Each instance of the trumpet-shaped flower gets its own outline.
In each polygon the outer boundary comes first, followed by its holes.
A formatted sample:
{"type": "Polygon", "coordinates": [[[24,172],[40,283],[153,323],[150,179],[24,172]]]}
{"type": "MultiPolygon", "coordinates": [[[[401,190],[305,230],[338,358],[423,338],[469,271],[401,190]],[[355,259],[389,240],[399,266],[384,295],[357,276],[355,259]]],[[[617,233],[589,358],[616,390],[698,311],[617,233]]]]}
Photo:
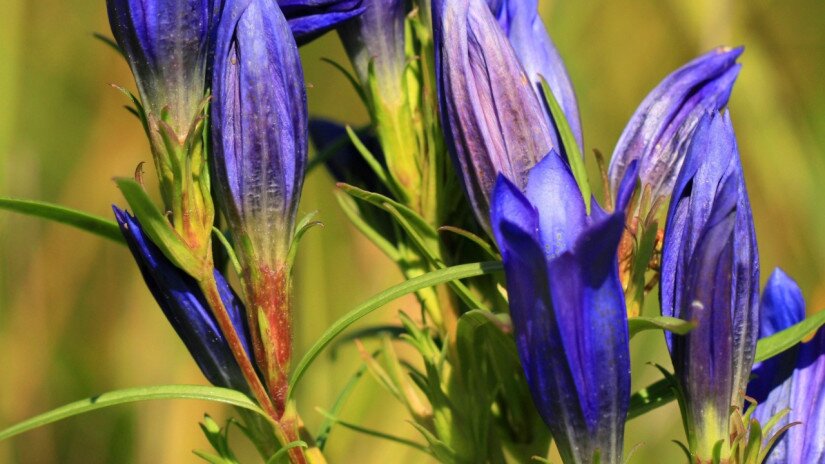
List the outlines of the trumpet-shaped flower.
{"type": "Polygon", "coordinates": [[[741,67],[736,61],[742,52],[742,48],[718,48],[699,57],[670,74],[646,97],[629,121],[615,148],[609,169],[611,186],[615,189],[621,181],[629,163],[639,159],[640,176],[643,186],[649,185],[654,198],[661,196],[669,196],[684,159],[693,133],[699,121],[707,112],[720,110],[725,107],[741,67]]]}
{"type": "MultiPolygon", "coordinates": [[[[819,329],[813,338],[755,366],[753,372],[753,378],[748,385],[748,395],[758,401],[752,416],[763,425],[769,422],[771,418],[786,408],[790,410],[776,425],[774,431],[789,424],[799,422],[784,433],[777,441],[767,457],[765,464],[805,464],[825,461],[825,389],[821,388],[825,380],[825,330],[819,329]]],[[[802,321],[805,316],[805,303],[801,291],[795,282],[778,267],[770,277],[763,292],[761,303],[760,337],[767,337],[802,321]]]]}
{"type": "Polygon", "coordinates": [[[692,452],[702,459],[709,459],[716,442],[728,437],[728,423],[731,406],[743,406],[741,392],[745,390],[754,357],[759,317],[758,293],[759,265],[751,211],[743,176],[734,133],[728,114],[722,115],[714,111],[700,120],[676,184],[666,222],[662,261],[660,296],[663,315],[694,321],[698,326],[685,336],[668,335],[667,339],[676,373],[683,390],[687,414],[688,435],[692,452]]]}
{"type": "Polygon", "coordinates": [[[489,210],[490,197],[498,175],[502,174],[521,189],[526,185],[529,170],[553,148],[552,131],[544,112],[544,107],[509,41],[484,0],[436,0],[433,4],[434,31],[436,55],[436,80],[442,122],[447,144],[479,223],[490,232],[489,210]]]}
{"type": "Polygon", "coordinates": [[[270,393],[278,408],[283,408],[287,384],[286,380],[291,354],[291,290],[288,255],[294,233],[295,218],[307,161],[307,110],[303,74],[297,47],[285,18],[275,2],[268,0],[230,0],[226,3],[218,32],[213,81],[212,125],[214,160],[220,202],[235,239],[237,253],[243,269],[242,281],[246,289],[249,320],[256,360],[267,381],[270,393]]]}
{"type": "Polygon", "coordinates": [[[624,211],[635,183],[635,172],[631,169],[620,193],[617,212],[608,215],[593,202],[591,215],[587,214],[584,201],[570,169],[558,154],[553,151],[530,171],[525,193],[506,177],[500,175],[494,191],[491,215],[493,231],[504,261],[510,308],[517,346],[535,404],[558,444],[564,463],[595,463],[598,455],[603,463],[621,463],[624,425],[629,402],[630,366],[625,299],[618,276],[617,249],[625,221],[624,211]]]}
{"type": "MultiPolygon", "coordinates": [[[[168,260],[144,233],[136,219],[125,211],[113,207],[117,221],[149,290],[207,379],[215,385],[247,392],[248,387],[241,371],[196,281],[168,260]]],[[[221,296],[236,330],[245,347],[249,351],[249,336],[244,319],[245,311],[243,304],[218,271],[214,272],[221,296]]]]}

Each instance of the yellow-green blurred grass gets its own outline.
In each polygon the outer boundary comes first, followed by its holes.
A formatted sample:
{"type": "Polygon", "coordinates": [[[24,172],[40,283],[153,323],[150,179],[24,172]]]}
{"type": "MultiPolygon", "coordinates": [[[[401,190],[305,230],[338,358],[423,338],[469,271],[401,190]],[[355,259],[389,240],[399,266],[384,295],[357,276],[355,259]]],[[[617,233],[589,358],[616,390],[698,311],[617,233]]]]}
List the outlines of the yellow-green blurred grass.
{"type": "MultiPolygon", "coordinates": [[[[641,99],[666,73],[716,44],[746,45],[744,67],[731,104],[755,215],[763,266],[763,281],[775,265],[781,265],[799,280],[812,308],[825,306],[822,265],[825,254],[825,217],[819,185],[825,170],[821,153],[825,147],[825,31],[821,27],[825,4],[817,1],[576,1],[543,2],[548,24],[572,75],[582,108],[587,146],[609,154],[625,123],[641,99]]],[[[0,212],[0,427],[72,400],[115,388],[166,383],[204,383],[203,379],[148,294],[125,249],[70,229],[0,212]]],[[[127,68],[114,53],[90,38],[93,31],[108,31],[103,2],[5,0],[0,18],[0,193],[55,201],[107,216],[111,202],[123,203],[110,177],[130,174],[138,162],[150,159],[138,123],[121,108],[124,99],[105,84],[112,82],[133,86],[127,68]]],[[[76,418],[0,443],[0,463],[118,463],[197,462],[190,449],[208,447],[195,424],[205,411],[224,418],[227,411],[210,403],[170,401],[121,407],[76,418]]],[[[401,279],[390,263],[346,224],[331,194],[334,186],[321,170],[309,176],[302,211],[318,210],[327,227],[312,232],[302,246],[297,278],[296,344],[299,353],[338,316],[370,295],[401,279]]],[[[319,58],[330,57],[345,62],[334,34],[303,49],[311,112],[355,123],[366,122],[365,114],[345,80],[319,58]]],[[[344,346],[335,362],[324,356],[303,381],[298,399],[308,423],[316,428],[322,419],[313,407],[327,408],[358,364],[354,348],[344,346]]],[[[343,412],[344,418],[408,437],[416,437],[401,409],[366,376],[343,412]]],[[[682,437],[674,407],[631,421],[627,447],[645,441],[634,462],[671,462],[679,457],[670,440],[682,437]]],[[[417,452],[336,428],[329,443],[331,462],[426,462],[417,452]]],[[[646,334],[633,340],[635,387],[657,378],[647,353],[658,350],[657,362],[667,363],[660,337],[646,334]]],[[[367,322],[392,321],[398,309],[414,307],[407,299],[389,306],[367,322]]]]}

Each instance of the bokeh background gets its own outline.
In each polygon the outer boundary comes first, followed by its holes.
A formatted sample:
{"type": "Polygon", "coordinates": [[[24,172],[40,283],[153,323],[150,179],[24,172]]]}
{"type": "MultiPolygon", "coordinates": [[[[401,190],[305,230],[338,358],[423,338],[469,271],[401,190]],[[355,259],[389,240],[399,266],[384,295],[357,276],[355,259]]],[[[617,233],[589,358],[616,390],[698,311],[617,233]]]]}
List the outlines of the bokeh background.
{"type": "MultiPolygon", "coordinates": [[[[609,153],[636,105],[662,77],[696,55],[718,44],[745,45],[744,67],[730,104],[740,145],[759,238],[764,280],[778,264],[798,279],[813,311],[825,305],[825,196],[820,185],[825,176],[825,1],[639,0],[565,1],[541,2],[545,19],[566,62],[579,96],[588,147],[609,153]]],[[[205,382],[146,290],[125,248],[72,229],[0,211],[0,428],[69,401],[129,386],[205,382]]],[[[92,32],[109,32],[103,0],[3,0],[0,18],[0,195],[46,200],[109,216],[111,203],[124,203],[110,178],[133,173],[137,163],[151,159],[140,126],[122,107],[124,99],[106,83],[134,86],[126,66],[113,51],[92,38],[92,32]]],[[[209,449],[196,424],[205,411],[222,420],[232,413],[214,404],[180,400],[122,406],[74,418],[0,443],[0,463],[198,463],[191,449],[209,449]]],[[[327,227],[312,232],[302,245],[297,273],[296,350],[300,354],[331,322],[365,298],[402,279],[391,263],[347,225],[332,197],[333,184],[324,171],[309,175],[302,211],[318,210],[327,227]]],[[[367,117],[344,78],[320,59],[326,57],[346,62],[336,36],[331,34],[303,49],[311,113],[359,124],[367,117]]],[[[359,363],[352,345],[344,345],[314,365],[301,387],[300,406],[311,427],[322,422],[315,406],[327,408],[359,363]]],[[[677,462],[679,454],[670,440],[683,438],[674,404],[629,423],[627,449],[641,442],[633,463],[677,462]]],[[[417,439],[400,408],[371,379],[365,378],[344,410],[344,419],[417,439]]],[[[327,446],[332,463],[428,462],[423,454],[337,427],[327,446]]],[[[649,360],[664,362],[661,335],[634,338],[634,385],[639,386],[657,378],[649,360]]],[[[397,311],[413,303],[404,299],[383,309],[364,323],[392,320],[397,311]]]]}

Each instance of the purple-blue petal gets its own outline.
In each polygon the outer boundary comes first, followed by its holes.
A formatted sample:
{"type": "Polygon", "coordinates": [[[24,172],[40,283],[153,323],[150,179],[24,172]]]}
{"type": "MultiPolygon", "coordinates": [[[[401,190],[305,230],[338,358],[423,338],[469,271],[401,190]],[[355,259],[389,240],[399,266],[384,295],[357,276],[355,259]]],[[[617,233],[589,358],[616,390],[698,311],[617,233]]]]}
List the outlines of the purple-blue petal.
{"type": "Polygon", "coordinates": [[[369,86],[369,71],[371,66],[377,83],[382,93],[381,98],[396,101],[401,98],[403,75],[406,65],[405,40],[405,18],[407,10],[407,2],[403,0],[363,0],[363,13],[356,19],[348,23],[339,29],[340,36],[360,81],[365,86],[369,86]]]}
{"type": "MultiPolygon", "coordinates": [[[[666,335],[677,377],[682,384],[695,429],[700,436],[707,430],[727,430],[728,407],[742,404],[740,393],[746,387],[755,352],[759,313],[758,297],[759,265],[752,215],[743,176],[734,133],[729,114],[722,115],[713,110],[699,122],[674,188],[665,228],[660,285],[660,298],[663,315],[696,321],[697,327],[685,336],[666,335]]],[[[722,438],[705,436],[701,439],[714,440],[722,438]]]]}
{"type": "Polygon", "coordinates": [[[278,0],[278,4],[287,20],[297,43],[303,45],[328,32],[361,15],[364,11],[363,0],[278,0]]]}
{"type": "MultiPolygon", "coordinates": [[[[748,385],[748,394],[758,402],[752,417],[764,424],[782,410],[789,408],[790,412],[777,423],[773,432],[786,425],[795,422],[801,422],[789,429],[776,443],[767,457],[765,464],[799,464],[825,461],[825,443],[822,439],[825,434],[825,389],[821,388],[825,380],[825,330],[820,329],[813,338],[755,366],[752,379],[748,385]]],[[[761,302],[763,312],[760,330],[763,336],[769,336],[799,322],[804,318],[805,306],[800,289],[795,282],[780,269],[776,269],[766,285],[761,302]]]]}
{"type": "Polygon", "coordinates": [[[296,44],[285,19],[276,3],[268,0],[229,0],[225,5],[218,32],[213,84],[212,124],[214,161],[219,197],[234,236],[250,243],[256,260],[273,268],[288,250],[307,163],[307,132],[308,120],[303,73],[296,44]]]}
{"type": "Polygon", "coordinates": [[[651,185],[653,197],[670,195],[673,184],[679,172],[696,125],[706,112],[721,110],[726,105],[740,68],[736,61],[742,52],[742,48],[719,48],[703,55],[685,65],[668,76],[646,97],[629,121],[615,148],[609,170],[611,185],[615,191],[628,165],[633,160],[640,160],[640,175],[643,185],[651,185]]]}
{"type": "Polygon", "coordinates": [[[551,129],[547,122],[542,104],[525,73],[512,46],[484,0],[437,0],[432,3],[436,59],[436,80],[442,124],[449,149],[479,223],[489,232],[490,196],[497,177],[500,172],[522,189],[526,185],[528,171],[552,149],[551,129]]]}
{"type": "MultiPolygon", "coordinates": [[[[583,147],[583,137],[577,100],[569,77],[563,61],[550,36],[539,13],[538,0],[503,0],[497,5],[491,5],[494,11],[528,77],[533,84],[538,95],[543,95],[541,88],[541,76],[545,79],[564,113],[580,149],[583,147]]],[[[548,109],[546,113],[549,124],[555,128],[552,134],[554,146],[564,155],[558,128],[548,109]]]]}
{"type": "Polygon", "coordinates": [[[568,165],[555,150],[539,162],[530,170],[525,192],[527,198],[538,210],[543,249],[550,260],[571,249],[588,222],[585,204],[577,183],[568,165]]]}
{"type": "MultiPolygon", "coordinates": [[[[171,263],[143,232],[136,218],[114,206],[113,208],[117,221],[145,281],[154,298],[200,368],[204,375],[212,384],[242,391],[248,390],[244,377],[196,281],[171,263]]],[[[245,309],[241,301],[219,272],[215,270],[215,276],[221,297],[229,313],[233,324],[247,352],[251,356],[248,330],[245,323],[245,309]]]]}
{"type": "Polygon", "coordinates": [[[214,0],[106,0],[110,24],[114,37],[130,64],[145,107],[158,116],[163,109],[168,110],[171,125],[180,134],[185,134],[201,105],[206,87],[207,60],[213,45],[214,30],[220,11],[220,1],[214,0]]]}
{"type": "Polygon", "coordinates": [[[617,247],[624,229],[624,214],[620,212],[597,220],[586,216],[582,197],[566,163],[553,152],[531,170],[526,195],[512,182],[500,174],[493,194],[491,216],[493,234],[501,251],[505,268],[510,308],[519,355],[538,411],[550,428],[565,462],[588,462],[598,449],[604,461],[610,462],[621,457],[624,425],[629,400],[630,378],[629,351],[625,299],[618,276],[617,247]]]}

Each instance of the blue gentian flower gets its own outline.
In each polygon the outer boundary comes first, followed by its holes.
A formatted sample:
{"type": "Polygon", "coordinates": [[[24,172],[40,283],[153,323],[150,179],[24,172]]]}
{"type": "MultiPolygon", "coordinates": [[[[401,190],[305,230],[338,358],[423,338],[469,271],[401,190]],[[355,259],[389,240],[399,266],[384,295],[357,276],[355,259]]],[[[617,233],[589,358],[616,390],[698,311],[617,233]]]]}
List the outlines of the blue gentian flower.
{"type": "MultiPolygon", "coordinates": [[[[532,82],[538,95],[544,98],[541,88],[541,77],[546,80],[555,98],[561,107],[580,148],[583,147],[582,129],[577,101],[572,84],[563,61],[550,36],[539,13],[538,0],[500,0],[491,4],[491,8],[496,15],[499,23],[504,31],[527,75],[532,82]]],[[[558,130],[548,109],[546,113],[550,125],[554,128],[553,135],[553,144],[561,153],[563,148],[558,130]]]]}
{"type": "Polygon", "coordinates": [[[663,315],[694,321],[698,326],[684,336],[666,335],[676,375],[683,389],[687,415],[688,435],[692,452],[702,459],[710,459],[716,441],[727,439],[730,410],[732,406],[741,408],[743,404],[741,393],[745,390],[754,357],[759,317],[758,291],[759,279],[759,263],[751,210],[742,172],[734,131],[728,114],[722,115],[714,111],[699,122],[674,189],[666,224],[662,258],[660,296],[663,315]]]}
{"type": "MultiPolygon", "coordinates": [[[[117,221],[145,281],[156,301],[200,368],[206,378],[214,385],[248,392],[248,386],[224,336],[221,331],[197,282],[167,259],[145,234],[135,218],[117,207],[113,207],[117,221]]],[[[221,297],[242,343],[250,354],[249,334],[245,322],[245,309],[241,301],[218,271],[215,271],[215,277],[221,297]]]]}
{"type": "Polygon", "coordinates": [[[611,186],[617,188],[629,163],[637,159],[640,163],[640,176],[643,186],[649,185],[654,198],[661,196],[669,196],[684,159],[693,132],[698,122],[707,112],[722,110],[726,105],[741,67],[736,61],[743,51],[742,47],[715,49],[693,60],[666,77],[643,101],[630,120],[616,145],[611,161],[609,171],[611,186]]]}
{"type": "Polygon", "coordinates": [[[278,4],[287,20],[297,43],[303,45],[318,37],[328,31],[337,27],[362,14],[364,10],[362,4],[364,0],[278,0],[278,4]]]}
{"type": "Polygon", "coordinates": [[[552,152],[530,170],[525,191],[504,176],[499,176],[493,195],[491,216],[493,232],[503,257],[511,313],[519,355],[538,411],[549,427],[565,463],[592,463],[599,457],[602,463],[622,463],[623,434],[630,393],[630,364],[627,319],[624,294],[618,276],[617,249],[625,224],[624,210],[635,186],[635,172],[631,169],[621,189],[615,213],[607,214],[593,201],[590,216],[570,168],[558,154],[552,152]]]}
{"type": "MultiPolygon", "coordinates": [[[[753,370],[753,377],[748,386],[747,394],[758,402],[752,416],[764,426],[778,413],[787,408],[791,410],[775,426],[771,432],[775,432],[786,425],[797,422],[779,438],[765,460],[765,464],[801,464],[825,462],[825,390],[822,386],[825,382],[825,330],[819,329],[813,338],[755,366],[753,370]]],[[[761,303],[760,337],[767,337],[802,321],[805,316],[805,302],[797,283],[781,270],[777,268],[770,277],[763,292],[761,303]]]]}
{"type": "Polygon", "coordinates": [[[484,0],[435,0],[433,4],[433,22],[436,59],[436,81],[442,123],[448,147],[479,223],[490,232],[489,210],[490,197],[498,175],[502,174],[521,189],[526,185],[529,170],[553,148],[552,130],[546,117],[544,107],[509,41],[484,0]]]}
{"type": "Polygon", "coordinates": [[[220,0],[107,0],[108,14],[113,35],[131,66],[143,104],[149,113],[160,120],[162,112],[167,113],[165,119],[178,136],[185,137],[189,131],[189,127],[199,112],[205,95],[208,60],[213,44],[212,40],[220,10],[220,0]]]}
{"type": "Polygon", "coordinates": [[[218,30],[213,81],[212,127],[213,141],[213,157],[219,201],[232,231],[243,272],[241,276],[249,308],[249,321],[256,361],[264,376],[277,409],[283,411],[287,386],[287,376],[291,354],[291,296],[290,265],[287,261],[294,233],[296,215],[307,162],[307,109],[303,73],[296,43],[284,16],[276,3],[269,0],[227,0],[218,30]]]}

